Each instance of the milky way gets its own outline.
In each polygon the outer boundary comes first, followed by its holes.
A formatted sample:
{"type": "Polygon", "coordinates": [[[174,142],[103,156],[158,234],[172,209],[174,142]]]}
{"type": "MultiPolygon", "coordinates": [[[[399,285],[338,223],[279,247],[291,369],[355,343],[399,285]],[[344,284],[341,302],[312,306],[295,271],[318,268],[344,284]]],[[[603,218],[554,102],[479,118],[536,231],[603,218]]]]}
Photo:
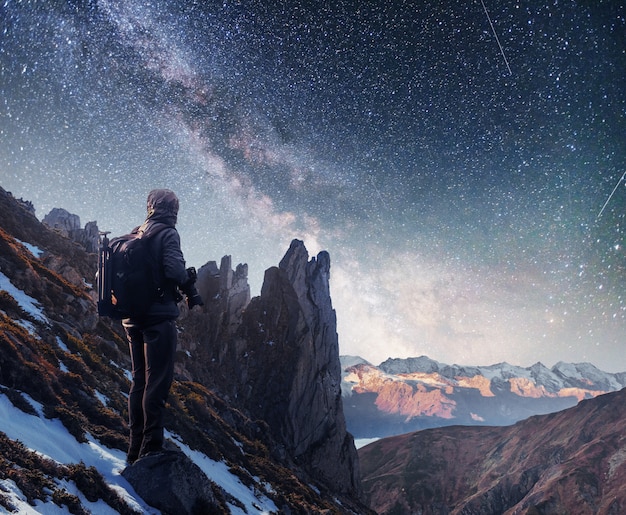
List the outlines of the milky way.
{"type": "Polygon", "coordinates": [[[425,355],[447,363],[475,364],[589,361],[608,371],[626,371],[625,227],[626,115],[626,7],[615,1],[491,1],[187,2],[80,1],[20,2],[6,0],[0,7],[0,186],[34,203],[39,217],[60,206],[119,235],[143,221],[147,191],[155,187],[173,188],[182,200],[179,227],[187,261],[196,267],[227,254],[249,265],[253,294],[259,291],[265,269],[279,262],[293,237],[303,239],[312,256],[323,248],[331,252],[331,293],[337,313],[341,354],[358,354],[376,363],[386,358],[425,355]]]}

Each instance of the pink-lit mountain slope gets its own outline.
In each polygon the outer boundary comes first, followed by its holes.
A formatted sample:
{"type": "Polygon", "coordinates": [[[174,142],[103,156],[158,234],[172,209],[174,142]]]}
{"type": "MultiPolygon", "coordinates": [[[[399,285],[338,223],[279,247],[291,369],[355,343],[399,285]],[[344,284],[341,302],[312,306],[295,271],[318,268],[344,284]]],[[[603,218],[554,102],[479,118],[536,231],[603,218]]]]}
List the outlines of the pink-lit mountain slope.
{"type": "Polygon", "coordinates": [[[539,363],[527,368],[502,363],[490,366],[476,367],[441,364],[426,357],[403,359],[390,359],[378,366],[374,366],[359,358],[342,356],[344,410],[349,429],[356,438],[365,438],[391,436],[421,429],[455,424],[472,425],[509,425],[534,415],[556,412],[576,405],[581,400],[621,389],[626,385],[626,373],[606,373],[587,363],[578,364],[558,363],[550,369],[539,363]]]}

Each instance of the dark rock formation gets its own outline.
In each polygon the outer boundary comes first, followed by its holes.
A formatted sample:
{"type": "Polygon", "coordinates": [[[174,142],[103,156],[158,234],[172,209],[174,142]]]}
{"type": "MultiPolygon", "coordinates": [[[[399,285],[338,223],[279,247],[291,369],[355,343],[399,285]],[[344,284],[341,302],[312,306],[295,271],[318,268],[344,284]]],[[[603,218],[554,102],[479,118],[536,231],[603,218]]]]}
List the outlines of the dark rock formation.
{"type": "Polygon", "coordinates": [[[267,270],[260,297],[253,299],[244,314],[243,324],[238,337],[240,342],[246,342],[242,357],[242,380],[239,384],[238,397],[253,418],[261,418],[267,422],[274,436],[284,445],[286,454],[297,463],[301,463],[313,476],[334,486],[339,492],[359,492],[358,461],[352,437],[347,433],[341,398],[341,375],[336,327],[336,318],[329,293],[330,259],[328,253],[322,252],[310,261],[304,243],[295,239],[278,267],[267,270]]]}
{"type": "Polygon", "coordinates": [[[199,468],[183,453],[172,450],[159,454],[145,457],[124,469],[122,475],[148,504],[160,510],[163,514],[182,515],[193,515],[201,513],[210,513],[217,504],[213,491],[214,485],[199,468]]]}
{"type": "Polygon", "coordinates": [[[250,288],[247,281],[248,275],[248,268],[246,264],[239,264],[233,272],[231,256],[224,256],[221,261],[219,270],[214,261],[210,261],[198,270],[197,288],[203,299],[212,299],[218,302],[221,315],[221,321],[214,325],[228,334],[232,334],[241,323],[242,314],[250,301],[250,288]]]}
{"type": "Polygon", "coordinates": [[[177,368],[180,377],[194,377],[205,385],[217,387],[230,402],[253,420],[262,420],[266,424],[274,458],[301,471],[306,476],[327,485],[333,491],[355,496],[359,494],[358,458],[352,436],[347,432],[341,397],[341,366],[339,361],[335,314],[329,291],[330,259],[328,253],[322,252],[310,261],[303,242],[294,240],[279,266],[266,270],[261,295],[248,302],[247,268],[240,264],[233,273],[229,256],[223,259],[219,271],[215,263],[210,263],[199,269],[197,288],[205,300],[204,314],[190,313],[185,320],[186,331],[180,338],[181,347],[192,359],[181,358],[177,368]]]}
{"type": "Polygon", "coordinates": [[[61,208],[54,208],[43,218],[43,223],[52,229],[80,244],[90,253],[96,253],[98,249],[98,242],[99,234],[96,222],[88,222],[83,230],[80,224],[80,219],[78,215],[72,214],[61,208]]]}
{"type": "MultiPolygon", "coordinates": [[[[20,199],[15,199],[18,205],[24,209],[28,212],[33,215],[35,215],[35,208],[33,204],[30,200],[25,200],[22,198],[18,198],[20,199]]],[[[8,194],[12,196],[12,195],[9,191],[8,194]]]]}

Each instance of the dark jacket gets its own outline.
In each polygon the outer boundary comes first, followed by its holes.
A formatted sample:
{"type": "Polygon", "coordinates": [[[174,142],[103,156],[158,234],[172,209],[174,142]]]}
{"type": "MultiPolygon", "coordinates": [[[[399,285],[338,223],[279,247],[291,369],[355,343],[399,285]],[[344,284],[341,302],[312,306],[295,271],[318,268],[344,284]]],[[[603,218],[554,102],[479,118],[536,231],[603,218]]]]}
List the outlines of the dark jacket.
{"type": "Polygon", "coordinates": [[[186,265],[180,245],[180,238],[175,226],[177,220],[178,200],[171,190],[153,190],[148,197],[148,217],[142,225],[134,229],[133,232],[143,232],[145,237],[151,237],[150,247],[159,271],[159,283],[163,294],[153,302],[146,315],[139,319],[135,318],[124,319],[122,322],[125,327],[131,327],[141,325],[149,325],[169,319],[175,319],[180,315],[176,300],[176,289],[188,281],[186,265]]]}

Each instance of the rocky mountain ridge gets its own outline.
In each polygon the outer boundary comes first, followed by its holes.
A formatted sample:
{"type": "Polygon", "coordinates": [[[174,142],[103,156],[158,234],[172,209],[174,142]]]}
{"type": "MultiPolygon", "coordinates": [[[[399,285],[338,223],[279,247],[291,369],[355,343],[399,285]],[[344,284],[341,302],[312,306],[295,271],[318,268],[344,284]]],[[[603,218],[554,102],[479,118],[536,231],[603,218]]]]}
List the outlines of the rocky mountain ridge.
{"type": "MultiPolygon", "coordinates": [[[[347,433],[342,410],[336,323],[328,288],[330,260],[325,252],[310,260],[302,242],[295,239],[280,265],[267,271],[261,296],[250,300],[246,265],[231,269],[229,256],[222,259],[220,268],[210,262],[199,271],[198,289],[205,294],[205,307],[190,312],[182,305],[175,380],[168,404],[166,425],[175,460],[160,465],[181,472],[162,474],[162,492],[183,492],[196,496],[168,507],[175,499],[141,487],[148,474],[122,474],[127,437],[126,400],[129,383],[129,356],[119,323],[97,317],[93,287],[97,255],[86,251],[91,229],[77,232],[76,242],[63,227],[76,231],[76,221],[56,220],[54,229],[39,222],[27,205],[0,188],[0,409],[7,415],[0,420],[0,510],[13,511],[21,506],[58,506],[72,513],[86,513],[98,502],[98,513],[153,513],[155,506],[164,512],[255,513],[371,513],[361,501],[358,458],[351,435],[347,433]],[[146,493],[155,497],[141,499],[136,492],[146,493]],[[35,435],[25,427],[39,427],[35,435]]],[[[140,460],[133,467],[155,467],[140,460]]]]}
{"type": "MultiPolygon", "coordinates": [[[[548,395],[563,396],[569,396],[571,390],[577,390],[576,395],[580,400],[595,396],[594,392],[603,390],[606,392],[621,389],[626,383],[626,372],[610,373],[602,371],[590,363],[573,363],[558,362],[551,369],[539,362],[529,367],[514,366],[505,362],[487,366],[464,366],[443,364],[423,356],[418,358],[398,359],[388,359],[378,367],[386,373],[394,375],[420,373],[432,374],[436,373],[445,378],[452,379],[460,377],[470,377],[482,376],[490,380],[496,379],[502,381],[516,379],[515,383],[522,383],[526,379],[548,395]]],[[[525,395],[523,387],[519,393],[525,395]]]]}
{"type": "Polygon", "coordinates": [[[503,363],[487,366],[463,366],[442,364],[425,356],[403,359],[388,359],[377,367],[357,357],[342,356],[344,409],[349,426],[356,438],[384,437],[424,428],[456,424],[479,425],[508,425],[533,415],[554,412],[574,406],[580,401],[623,388],[626,384],[626,373],[606,373],[589,363],[573,364],[559,362],[550,369],[539,362],[527,368],[503,363]]]}

